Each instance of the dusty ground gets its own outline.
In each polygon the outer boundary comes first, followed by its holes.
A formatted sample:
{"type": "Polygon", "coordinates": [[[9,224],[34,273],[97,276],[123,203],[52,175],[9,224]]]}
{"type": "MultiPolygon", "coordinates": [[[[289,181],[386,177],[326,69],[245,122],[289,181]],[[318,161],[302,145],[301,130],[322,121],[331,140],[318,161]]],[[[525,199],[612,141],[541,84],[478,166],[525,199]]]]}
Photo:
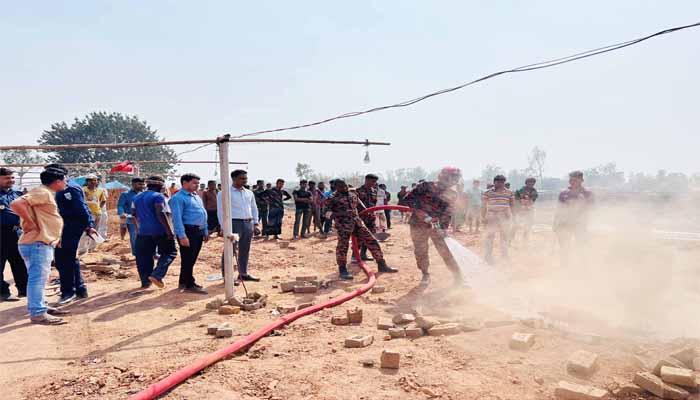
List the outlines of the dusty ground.
{"type": "MultiPolygon", "coordinates": [[[[249,351],[216,364],[168,393],[167,399],[426,399],[431,392],[443,399],[550,399],[559,379],[607,387],[617,379],[627,380],[666,351],[696,341],[689,339],[662,341],[648,337],[605,335],[596,344],[551,328],[531,328],[515,322],[448,337],[383,340],[385,332],[376,330],[376,319],[417,308],[428,314],[488,321],[509,321],[512,317],[481,303],[471,290],[449,291],[450,277],[431,245],[433,285],[421,291],[406,225],[395,223],[391,238],[383,244],[389,263],[402,271],[398,274],[380,276],[378,284],[387,287],[386,293],[365,295],[336,308],[306,317],[255,344],[249,351]],[[580,348],[600,354],[600,370],[589,379],[567,375],[566,358],[580,348]],[[401,369],[394,371],[362,367],[361,359],[377,359],[384,348],[401,352],[401,369]],[[364,310],[364,323],[356,326],[331,326],[330,318],[356,306],[364,310]],[[536,333],[536,345],[525,353],[508,349],[509,338],[515,331],[536,333]],[[375,344],[363,349],[344,349],[343,339],[356,333],[374,334],[375,344]]],[[[0,303],[0,381],[4,399],[123,399],[206,353],[220,348],[276,318],[271,313],[275,306],[324,301],[362,284],[363,278],[348,284],[335,281],[316,295],[281,294],[272,284],[300,275],[317,274],[322,279],[335,280],[334,237],[324,240],[314,238],[294,243],[286,250],[274,242],[255,242],[250,269],[264,281],[248,285],[248,289],[271,295],[267,309],[226,317],[204,308],[208,300],[223,293],[222,282],[207,282],[204,277],[218,272],[222,239],[215,239],[207,244],[195,269],[197,280],[208,288],[210,296],[181,293],[176,287],[179,259],[171,266],[165,289],[139,293],[134,262],[123,262],[122,270],[131,273],[126,280],[87,272],[90,297],[69,307],[73,313],[67,326],[51,327],[29,325],[25,312],[26,303],[0,303]],[[232,339],[218,339],[206,335],[206,325],[229,320],[236,333],[232,339]]],[[[531,281],[559,267],[550,232],[539,232],[528,245],[517,241],[512,264],[500,266],[513,280],[531,281]]],[[[480,238],[476,235],[456,234],[459,241],[479,252],[480,238]]],[[[103,246],[115,247],[108,252],[116,255],[129,245],[114,238],[103,246]]],[[[696,246],[684,250],[697,259],[699,252],[696,246]]]]}

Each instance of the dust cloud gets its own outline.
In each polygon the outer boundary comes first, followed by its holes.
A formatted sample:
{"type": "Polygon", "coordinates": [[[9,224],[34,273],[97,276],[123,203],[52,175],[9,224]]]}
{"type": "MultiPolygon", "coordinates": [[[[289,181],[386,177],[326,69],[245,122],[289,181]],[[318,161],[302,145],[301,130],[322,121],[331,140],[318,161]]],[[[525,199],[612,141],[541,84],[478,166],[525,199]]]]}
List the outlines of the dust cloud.
{"type": "Polygon", "coordinates": [[[516,240],[512,245],[510,262],[503,261],[492,267],[485,265],[476,254],[451,239],[447,242],[465,273],[474,293],[473,300],[520,318],[540,317],[573,331],[611,336],[670,338],[700,336],[700,318],[696,317],[700,302],[700,228],[697,224],[698,209],[691,203],[673,203],[660,206],[646,202],[627,202],[597,205],[590,216],[590,233],[586,243],[577,243],[568,262],[562,261],[555,234],[546,220],[553,210],[544,210],[545,218],[540,218],[539,232],[527,243],[516,240]]]}

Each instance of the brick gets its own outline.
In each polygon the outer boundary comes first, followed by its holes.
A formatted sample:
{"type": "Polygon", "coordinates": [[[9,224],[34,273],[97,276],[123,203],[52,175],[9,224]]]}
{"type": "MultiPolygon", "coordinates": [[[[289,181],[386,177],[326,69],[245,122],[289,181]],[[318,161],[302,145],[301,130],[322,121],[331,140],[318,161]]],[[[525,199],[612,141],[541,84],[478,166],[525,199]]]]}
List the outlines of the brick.
{"type": "Polygon", "coordinates": [[[241,308],[236,306],[226,305],[222,306],[218,308],[218,313],[222,315],[230,315],[237,314],[240,312],[241,308]]]}
{"type": "Polygon", "coordinates": [[[294,290],[294,293],[316,293],[318,290],[318,286],[310,284],[307,282],[303,282],[302,284],[296,283],[298,284],[294,286],[293,292],[294,290]]]}
{"type": "Polygon", "coordinates": [[[440,324],[439,320],[436,318],[424,316],[418,316],[415,320],[415,322],[419,327],[423,329],[428,330],[434,326],[440,324]]]}
{"type": "Polygon", "coordinates": [[[279,285],[281,292],[285,293],[286,292],[290,292],[294,291],[294,288],[297,283],[296,281],[289,281],[287,282],[281,282],[279,285]]]}
{"type": "Polygon", "coordinates": [[[380,286],[376,285],[372,288],[371,293],[374,294],[378,294],[385,293],[386,289],[384,286],[380,286]]]}
{"type": "Polygon", "coordinates": [[[683,368],[678,368],[666,366],[663,366],[660,371],[661,375],[661,378],[664,382],[687,387],[696,387],[695,379],[695,375],[693,371],[689,369],[683,368]]]}
{"type": "Polygon", "coordinates": [[[449,323],[445,324],[436,325],[429,329],[428,332],[429,336],[443,336],[459,334],[462,331],[460,325],[456,323],[449,323]]]}
{"type": "Polygon", "coordinates": [[[396,324],[398,325],[402,325],[410,323],[415,321],[415,317],[411,314],[398,314],[393,317],[392,321],[396,324]]]}
{"type": "Polygon", "coordinates": [[[644,393],[644,389],[633,383],[627,382],[619,383],[618,387],[611,391],[613,395],[618,398],[629,398],[635,395],[640,395],[644,393]]]}
{"type": "Polygon", "coordinates": [[[668,366],[678,368],[685,368],[685,365],[680,361],[674,358],[669,356],[659,360],[655,366],[653,370],[653,373],[658,376],[660,376],[660,371],[663,366],[668,366]]]}
{"type": "Polygon", "coordinates": [[[405,328],[399,327],[395,328],[389,328],[388,332],[391,338],[404,338],[406,337],[406,333],[404,329],[405,328]]]}
{"type": "Polygon", "coordinates": [[[561,400],[599,400],[606,399],[608,394],[606,390],[591,386],[575,384],[570,382],[560,381],[554,392],[555,398],[561,400]]]}
{"type": "Polygon", "coordinates": [[[362,336],[364,335],[355,335],[345,339],[345,347],[350,348],[361,348],[366,347],[372,344],[374,337],[370,335],[362,336]]]}
{"type": "Polygon", "coordinates": [[[348,325],[350,322],[349,318],[346,316],[333,316],[331,319],[331,323],[334,325],[348,325]]]}
{"type": "Polygon", "coordinates": [[[394,369],[399,369],[400,363],[400,353],[390,350],[384,350],[381,355],[380,360],[380,364],[381,368],[394,369]]]}
{"type": "Polygon", "coordinates": [[[362,309],[357,308],[352,310],[347,310],[347,316],[349,320],[349,323],[353,323],[354,324],[358,323],[362,323],[363,319],[363,313],[362,309]]]}
{"type": "Polygon", "coordinates": [[[309,275],[307,276],[298,276],[294,279],[298,282],[305,282],[316,281],[318,280],[318,276],[314,275],[309,275]]]}
{"type": "Polygon", "coordinates": [[[207,334],[211,335],[215,335],[219,327],[219,324],[212,324],[207,327],[207,334]]]}
{"type": "Polygon", "coordinates": [[[516,332],[512,336],[509,343],[509,348],[517,350],[527,350],[533,346],[535,341],[535,337],[534,334],[516,332]]]}
{"type": "Polygon", "coordinates": [[[678,360],[684,364],[686,368],[693,368],[693,361],[696,357],[700,356],[698,353],[698,349],[693,347],[688,347],[690,348],[685,348],[674,352],[669,355],[678,360]]]}
{"type": "Polygon", "coordinates": [[[382,330],[387,330],[394,327],[395,326],[391,319],[387,318],[379,318],[378,321],[377,325],[377,329],[382,330]]]}
{"type": "Polygon", "coordinates": [[[297,310],[297,306],[295,305],[282,305],[277,307],[277,311],[281,313],[282,314],[286,314],[295,312],[297,310]]]}
{"type": "Polygon", "coordinates": [[[308,302],[306,303],[302,303],[297,306],[297,310],[305,309],[306,308],[314,306],[312,302],[308,302]]]}
{"type": "Polygon", "coordinates": [[[233,329],[229,327],[220,327],[216,332],[216,338],[232,337],[233,335],[233,329]]]}
{"type": "Polygon", "coordinates": [[[409,324],[411,325],[406,326],[404,330],[407,338],[415,338],[423,336],[424,332],[421,328],[414,324],[409,324]]]}
{"type": "Polygon", "coordinates": [[[224,305],[224,301],[221,297],[217,297],[209,301],[206,305],[206,309],[216,310],[223,305],[224,305]]]}
{"type": "Polygon", "coordinates": [[[598,358],[597,354],[583,350],[579,350],[571,355],[567,363],[567,372],[574,374],[579,374],[587,376],[594,373],[598,366],[597,362],[598,358]]]}
{"type": "Polygon", "coordinates": [[[684,399],[689,396],[689,392],[675,385],[666,383],[659,377],[648,372],[638,372],[635,376],[633,383],[657,396],[667,399],[684,399]]]}

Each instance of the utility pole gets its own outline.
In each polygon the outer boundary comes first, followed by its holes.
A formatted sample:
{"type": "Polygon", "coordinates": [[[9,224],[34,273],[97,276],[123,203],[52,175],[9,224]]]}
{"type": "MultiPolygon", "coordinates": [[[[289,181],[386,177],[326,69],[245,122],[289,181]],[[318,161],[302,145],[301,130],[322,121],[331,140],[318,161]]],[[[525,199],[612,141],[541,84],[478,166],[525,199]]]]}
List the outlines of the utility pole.
{"type": "Polygon", "coordinates": [[[221,196],[222,216],[223,218],[222,225],[224,241],[223,252],[224,276],[224,283],[226,299],[232,298],[235,293],[235,279],[233,267],[233,251],[234,237],[232,231],[231,206],[231,201],[230,194],[231,186],[229,170],[229,139],[230,135],[226,135],[217,139],[219,155],[219,165],[221,173],[221,181],[222,189],[221,196]]]}

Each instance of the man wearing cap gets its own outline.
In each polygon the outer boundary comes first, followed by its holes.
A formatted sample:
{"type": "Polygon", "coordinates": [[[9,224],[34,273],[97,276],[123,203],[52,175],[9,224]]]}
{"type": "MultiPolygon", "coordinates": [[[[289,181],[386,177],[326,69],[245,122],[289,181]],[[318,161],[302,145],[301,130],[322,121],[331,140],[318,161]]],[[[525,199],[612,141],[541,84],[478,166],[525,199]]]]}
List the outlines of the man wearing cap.
{"type": "Polygon", "coordinates": [[[164,288],[164,279],[170,265],[176,257],[177,253],[172,225],[167,216],[169,209],[165,196],[161,192],[164,187],[165,181],[162,176],[151,176],[146,179],[147,190],[138,194],[134,197],[132,215],[138,231],[136,242],[136,262],[142,288],[148,288],[153,284],[160,288],[164,288]],[[160,255],[154,269],[154,256],[155,252],[160,255]]]}
{"type": "Polygon", "coordinates": [[[22,193],[13,189],[15,182],[13,175],[14,171],[8,168],[0,167],[0,270],[0,301],[17,301],[20,299],[11,293],[9,284],[4,279],[5,264],[8,262],[10,266],[19,297],[25,297],[27,292],[27,269],[18,249],[18,239],[22,232],[20,226],[20,217],[11,209],[11,202],[23,195],[22,193]]]}
{"type": "Polygon", "coordinates": [[[131,180],[131,190],[124,192],[122,192],[119,197],[117,207],[117,211],[121,222],[128,231],[129,235],[130,245],[132,253],[135,257],[135,246],[137,234],[132,213],[132,207],[134,198],[145,189],[144,178],[136,177],[131,180]]]}
{"type": "MultiPolygon", "coordinates": [[[[59,273],[61,292],[61,296],[57,304],[65,305],[75,301],[77,297],[84,298],[88,296],[87,288],[80,271],[80,265],[77,258],[78,247],[83,234],[93,237],[96,233],[93,216],[86,204],[82,187],[73,180],[68,180],[64,189],[56,193],[55,198],[59,211],[64,223],[61,239],[61,245],[55,249],[55,264],[59,273]]],[[[68,178],[68,170],[59,164],[48,164],[44,170],[54,170],[62,172],[68,178]]]]}
{"type": "MultiPolygon", "coordinates": [[[[357,196],[365,208],[370,208],[376,206],[377,202],[377,193],[378,195],[377,186],[378,176],[374,174],[367,174],[363,185],[356,189],[357,196]]],[[[360,217],[371,234],[376,234],[376,215],[373,213],[367,213],[360,217]]],[[[365,261],[372,261],[372,259],[367,256],[367,247],[362,244],[360,251],[361,259],[365,261]]]]}
{"type": "Polygon", "coordinates": [[[567,265],[572,254],[574,241],[577,245],[586,244],[588,233],[588,219],[590,211],[594,203],[594,198],[593,193],[583,187],[584,178],[582,171],[574,171],[569,174],[569,188],[561,192],[558,198],[558,205],[554,220],[553,229],[557,234],[560,245],[561,261],[563,266],[567,265]]]}
{"type": "Polygon", "coordinates": [[[437,182],[428,182],[424,181],[419,184],[406,195],[405,202],[413,211],[409,221],[411,238],[414,246],[414,250],[417,266],[422,273],[421,285],[426,285],[430,283],[429,263],[429,239],[433,242],[436,249],[454,278],[454,286],[464,286],[464,278],[461,274],[457,263],[445,242],[445,232],[449,227],[452,216],[453,207],[456,197],[456,192],[452,189],[459,181],[461,177],[461,170],[451,167],[446,167],[441,170],[437,182]]]}
{"type": "Polygon", "coordinates": [[[187,173],[180,176],[181,188],[170,200],[169,204],[172,211],[173,228],[180,246],[181,266],[179,281],[179,288],[187,292],[199,294],[207,294],[206,290],[195,282],[193,270],[203,243],[208,241],[207,214],[201,199],[197,193],[200,177],[191,173],[187,173]]]}
{"type": "Polygon", "coordinates": [[[379,272],[390,273],[398,272],[397,270],[389,267],[384,259],[383,254],[378,242],[364,224],[358,212],[365,209],[354,191],[350,191],[345,181],[338,179],[334,181],[335,192],[326,202],[327,218],[333,217],[338,237],[338,241],[336,249],[336,258],[339,268],[339,274],[341,279],[348,280],[354,279],[352,275],[347,269],[347,253],[351,236],[356,236],[361,244],[365,246],[371,253],[377,262],[379,272]]]}
{"type": "Polygon", "coordinates": [[[503,175],[498,175],[494,177],[493,188],[484,193],[482,199],[482,218],[486,226],[486,236],[484,240],[484,258],[488,264],[493,264],[493,249],[496,232],[499,236],[502,257],[508,258],[508,249],[509,235],[512,218],[512,210],[514,203],[514,196],[512,192],[505,187],[506,179],[503,175]]]}
{"type": "MultiPolygon", "coordinates": [[[[102,210],[106,203],[107,199],[105,190],[99,187],[98,182],[98,177],[93,174],[86,175],[86,185],[83,189],[85,197],[85,201],[92,215],[95,227],[99,227],[101,223],[102,210]]],[[[89,250],[93,250],[96,246],[96,242],[87,238],[83,238],[88,242],[87,246],[89,250]]]]}

